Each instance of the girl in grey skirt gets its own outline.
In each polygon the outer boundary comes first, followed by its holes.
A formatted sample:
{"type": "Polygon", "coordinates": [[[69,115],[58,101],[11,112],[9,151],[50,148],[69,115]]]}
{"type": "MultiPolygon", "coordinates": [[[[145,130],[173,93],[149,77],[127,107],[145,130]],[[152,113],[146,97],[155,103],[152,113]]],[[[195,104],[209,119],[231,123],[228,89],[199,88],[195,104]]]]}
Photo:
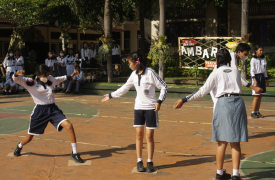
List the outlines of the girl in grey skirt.
{"type": "Polygon", "coordinates": [[[182,107],[183,103],[200,98],[201,98],[211,92],[215,98],[219,98],[217,102],[214,106],[214,112],[212,122],[212,140],[218,142],[217,147],[216,159],[217,161],[217,170],[216,179],[230,179],[231,175],[223,171],[223,165],[226,147],[229,142],[232,150],[233,174],[232,179],[236,180],[240,179],[239,174],[239,168],[241,153],[240,142],[248,142],[247,117],[245,105],[243,100],[240,95],[242,88],[241,76],[237,69],[225,65],[231,62],[231,57],[229,51],[225,49],[217,51],[216,60],[218,69],[212,72],[208,78],[205,83],[199,90],[188,96],[182,99],[178,100],[175,104],[174,108],[177,109],[182,107]]]}

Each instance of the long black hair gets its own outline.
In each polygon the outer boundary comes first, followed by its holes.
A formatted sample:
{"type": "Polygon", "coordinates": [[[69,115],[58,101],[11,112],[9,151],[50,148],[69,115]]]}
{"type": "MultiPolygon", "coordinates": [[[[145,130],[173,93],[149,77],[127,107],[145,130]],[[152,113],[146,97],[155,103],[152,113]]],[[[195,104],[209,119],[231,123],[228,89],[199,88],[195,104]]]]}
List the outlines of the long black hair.
{"type": "Polygon", "coordinates": [[[239,43],[237,47],[236,48],[235,52],[238,53],[240,51],[241,52],[246,51],[250,51],[251,49],[249,45],[245,43],[239,43]]]}
{"type": "MultiPolygon", "coordinates": [[[[38,76],[43,75],[41,74],[45,74],[49,72],[50,72],[50,71],[49,67],[44,64],[41,65],[40,64],[36,70],[35,74],[32,76],[32,80],[31,81],[27,81],[26,84],[29,86],[33,86],[34,84],[35,79],[36,81],[38,80],[38,76]]],[[[50,86],[52,85],[52,82],[48,80],[47,83],[44,84],[48,84],[46,85],[50,86]]]]}
{"type": "Polygon", "coordinates": [[[231,57],[229,51],[226,49],[222,49],[218,51],[216,55],[217,63],[217,67],[218,67],[222,64],[226,64],[231,62],[231,57]]]}
{"type": "MultiPolygon", "coordinates": [[[[257,55],[256,51],[261,48],[263,48],[263,46],[261,45],[256,45],[254,49],[254,53],[253,51],[252,56],[254,58],[259,58],[257,55]]],[[[265,57],[263,53],[261,57],[260,56],[261,59],[265,57]]]]}
{"type": "Polygon", "coordinates": [[[14,51],[11,49],[9,49],[8,52],[8,60],[15,60],[14,56],[10,57],[10,55],[9,55],[11,51],[14,55],[14,51]]]}
{"type": "Polygon", "coordinates": [[[137,52],[133,52],[128,55],[128,59],[135,63],[136,61],[137,63],[139,59],[139,63],[140,62],[138,66],[138,70],[143,71],[145,70],[146,66],[146,61],[144,57],[142,57],[142,56],[139,52],[135,51],[137,52]]]}

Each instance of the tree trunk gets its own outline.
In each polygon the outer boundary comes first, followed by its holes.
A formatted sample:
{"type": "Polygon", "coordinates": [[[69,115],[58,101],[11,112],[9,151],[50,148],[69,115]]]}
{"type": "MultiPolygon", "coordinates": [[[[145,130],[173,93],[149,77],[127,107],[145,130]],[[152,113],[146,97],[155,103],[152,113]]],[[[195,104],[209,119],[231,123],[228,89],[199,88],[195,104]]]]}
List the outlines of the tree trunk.
{"type": "Polygon", "coordinates": [[[65,39],[64,37],[65,31],[61,29],[62,45],[62,49],[64,52],[65,53],[66,52],[65,39]]]}
{"type": "Polygon", "coordinates": [[[140,26],[141,42],[141,53],[142,57],[146,59],[145,52],[145,34],[144,19],[144,15],[141,10],[144,9],[142,5],[145,3],[143,1],[145,0],[140,0],[139,3],[139,16],[140,26]]]}
{"type": "MultiPolygon", "coordinates": [[[[111,8],[111,0],[105,0],[104,18],[104,30],[105,38],[110,39],[112,35],[112,25],[111,8]]],[[[108,83],[111,83],[113,80],[112,65],[112,61],[111,50],[107,56],[108,57],[107,62],[107,69],[108,79],[108,83]]]]}
{"type": "MultiPolygon", "coordinates": [[[[163,35],[164,37],[165,35],[165,0],[159,0],[160,12],[159,30],[159,36],[163,35]]],[[[161,55],[159,61],[159,75],[164,81],[165,77],[165,63],[163,63],[163,60],[162,62],[164,52],[162,50],[161,55]]]]}
{"type": "Polygon", "coordinates": [[[231,37],[231,17],[230,4],[230,0],[228,0],[228,37],[231,37]]]}
{"type": "MultiPolygon", "coordinates": [[[[241,37],[244,38],[244,35],[247,34],[248,34],[248,20],[249,12],[248,14],[249,6],[249,0],[242,0],[242,11],[241,28],[241,37]]],[[[241,76],[246,79],[247,77],[247,61],[242,62],[241,60],[242,64],[241,76]]]]}

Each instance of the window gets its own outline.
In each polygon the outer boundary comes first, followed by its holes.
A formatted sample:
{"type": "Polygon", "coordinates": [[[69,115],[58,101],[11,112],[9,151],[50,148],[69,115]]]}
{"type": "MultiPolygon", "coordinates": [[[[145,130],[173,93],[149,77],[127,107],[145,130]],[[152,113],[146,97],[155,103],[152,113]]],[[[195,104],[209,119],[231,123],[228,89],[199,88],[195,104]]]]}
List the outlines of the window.
{"type": "Polygon", "coordinates": [[[12,33],[12,30],[10,29],[0,29],[0,37],[6,37],[10,38],[12,33]]]}
{"type": "Polygon", "coordinates": [[[51,32],[51,39],[59,39],[61,35],[61,32],[51,32]]]}
{"type": "Polygon", "coordinates": [[[77,40],[77,33],[68,33],[71,38],[71,40],[77,40]]]}
{"type": "Polygon", "coordinates": [[[137,32],[137,41],[138,45],[137,43],[138,51],[141,50],[141,34],[139,29],[137,32]]]}
{"type": "Polygon", "coordinates": [[[124,31],[124,50],[126,53],[130,53],[130,31],[124,31]]]}
{"type": "Polygon", "coordinates": [[[0,56],[2,57],[6,56],[7,51],[8,53],[9,42],[0,42],[0,56]]]}
{"type": "Polygon", "coordinates": [[[92,40],[96,40],[102,36],[102,34],[85,34],[81,33],[80,36],[80,40],[86,40],[84,41],[92,40]]]}
{"type": "Polygon", "coordinates": [[[275,20],[253,20],[249,21],[249,32],[252,32],[252,36],[250,36],[250,42],[252,42],[255,44],[275,44],[275,31],[274,33],[275,25],[275,20]]]}
{"type": "Polygon", "coordinates": [[[187,19],[192,18],[205,18],[205,8],[197,8],[193,10],[191,9],[184,9],[176,8],[172,7],[174,8],[167,8],[166,12],[167,16],[167,19],[180,19],[189,18],[187,19]]]}

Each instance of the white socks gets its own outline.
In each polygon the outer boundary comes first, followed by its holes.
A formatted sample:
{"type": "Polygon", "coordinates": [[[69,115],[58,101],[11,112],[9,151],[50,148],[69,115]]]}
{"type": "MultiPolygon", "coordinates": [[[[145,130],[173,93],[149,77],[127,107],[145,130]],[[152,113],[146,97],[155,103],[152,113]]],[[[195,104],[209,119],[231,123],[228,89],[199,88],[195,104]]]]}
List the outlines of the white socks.
{"type": "Polygon", "coordinates": [[[147,162],[152,162],[152,159],[148,159],[147,162]]]}
{"type": "Polygon", "coordinates": [[[104,75],[106,75],[106,71],[104,71],[104,75]]]}
{"type": "Polygon", "coordinates": [[[142,158],[137,158],[137,162],[143,161],[142,160],[142,158]]]}
{"type": "Polygon", "coordinates": [[[76,143],[71,143],[73,151],[73,154],[77,154],[77,147],[76,143]]]}
{"type": "Polygon", "coordinates": [[[94,79],[96,79],[96,75],[94,75],[94,79]]]}
{"type": "Polygon", "coordinates": [[[4,91],[7,92],[7,90],[4,91]]]}
{"type": "Polygon", "coordinates": [[[113,71],[113,74],[116,75],[116,71],[113,71]]]}
{"type": "Polygon", "coordinates": [[[118,75],[120,75],[120,72],[118,70],[118,75]]]}
{"type": "Polygon", "coordinates": [[[239,176],[239,169],[233,169],[233,176],[239,176]]]}
{"type": "Polygon", "coordinates": [[[222,175],[223,175],[223,170],[217,170],[217,174],[222,175]]]}
{"type": "Polygon", "coordinates": [[[19,148],[22,148],[23,147],[21,143],[21,141],[18,145],[19,148]]]}
{"type": "Polygon", "coordinates": [[[8,91],[11,92],[11,90],[8,91]]]}
{"type": "Polygon", "coordinates": [[[258,113],[260,111],[252,111],[252,113],[258,113]]]}

